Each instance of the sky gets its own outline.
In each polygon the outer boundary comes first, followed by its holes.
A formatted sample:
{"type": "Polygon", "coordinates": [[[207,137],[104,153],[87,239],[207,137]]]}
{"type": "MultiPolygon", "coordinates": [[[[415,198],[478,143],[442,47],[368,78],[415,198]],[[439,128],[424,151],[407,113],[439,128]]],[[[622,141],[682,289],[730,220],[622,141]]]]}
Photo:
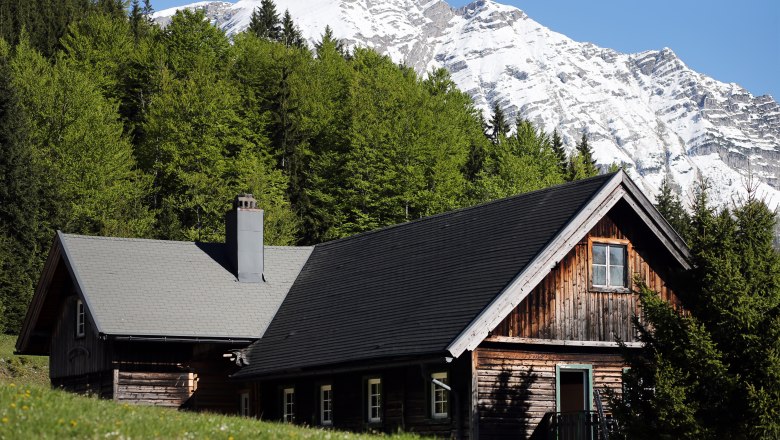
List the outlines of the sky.
{"type": "MultiPolygon", "coordinates": [[[[670,47],[690,68],[724,82],[736,82],[755,95],[770,94],[780,102],[780,1],[776,0],[655,0],[651,2],[628,0],[498,0],[499,3],[510,4],[522,9],[534,20],[577,41],[587,42],[628,53],[670,47]]],[[[193,2],[186,0],[152,0],[153,7],[157,10],[193,2]]],[[[460,7],[470,2],[465,0],[447,0],[451,6],[460,7]]]]}

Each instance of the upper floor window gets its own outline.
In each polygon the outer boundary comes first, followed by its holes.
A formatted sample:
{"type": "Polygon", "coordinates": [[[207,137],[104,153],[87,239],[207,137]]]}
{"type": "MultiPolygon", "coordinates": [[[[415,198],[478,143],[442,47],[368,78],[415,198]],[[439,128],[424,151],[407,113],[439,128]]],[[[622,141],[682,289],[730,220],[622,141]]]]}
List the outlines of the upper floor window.
{"type": "Polygon", "coordinates": [[[322,385],[320,389],[320,420],[322,425],[332,425],[333,423],[332,415],[333,411],[332,402],[332,385],[322,385]]]}
{"type": "Polygon", "coordinates": [[[76,305],[76,337],[81,337],[85,336],[85,310],[83,302],[81,299],[78,299],[76,305]]]}
{"type": "Polygon", "coordinates": [[[295,397],[294,388],[285,388],[283,391],[283,422],[294,422],[294,403],[295,397]]]}
{"type": "Polygon", "coordinates": [[[382,421],[381,413],[381,379],[377,378],[368,379],[367,385],[368,399],[368,421],[372,423],[377,423],[382,421]]]}
{"type": "Polygon", "coordinates": [[[448,377],[446,372],[432,373],[432,379],[436,381],[431,381],[431,414],[434,419],[448,418],[449,406],[449,392],[446,388],[435,382],[439,382],[448,385],[448,377]]]}
{"type": "Polygon", "coordinates": [[[592,243],[592,284],[594,287],[611,288],[624,288],[628,287],[626,266],[627,256],[627,246],[620,244],[592,243]]]}

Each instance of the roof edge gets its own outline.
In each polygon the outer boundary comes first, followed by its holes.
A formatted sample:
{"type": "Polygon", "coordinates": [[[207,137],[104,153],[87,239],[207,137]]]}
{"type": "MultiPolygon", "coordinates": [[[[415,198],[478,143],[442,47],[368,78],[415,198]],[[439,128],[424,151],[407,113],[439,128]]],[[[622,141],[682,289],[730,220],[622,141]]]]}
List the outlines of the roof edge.
{"type": "Polygon", "coordinates": [[[73,261],[72,255],[65,240],[65,234],[61,231],[57,229],[57,235],[61,243],[61,246],[65,263],[78,294],[84,302],[88,316],[90,316],[95,328],[97,334],[104,334],[98,318],[94,313],[89,299],[83,287],[83,283],[78,271],[73,261]]]}
{"type": "Polygon", "coordinates": [[[499,324],[504,316],[503,311],[514,308],[521,303],[530,292],[568,252],[584,234],[594,227],[599,220],[609,212],[626,193],[622,184],[626,175],[623,171],[619,171],[603,184],[582,207],[526,266],[464,329],[450,344],[446,349],[457,359],[465,350],[474,350],[479,343],[487,337],[489,332],[499,324]]]}
{"type": "Polygon", "coordinates": [[[651,229],[656,237],[672,255],[684,269],[691,269],[690,252],[684,241],[657,210],[624,170],[620,170],[602,186],[545,247],[494,299],[450,344],[446,349],[455,357],[459,357],[465,350],[473,350],[503,318],[502,310],[513,308],[520,304],[530,292],[569,251],[583,235],[589,231],[621,200],[625,200],[651,229]]]}

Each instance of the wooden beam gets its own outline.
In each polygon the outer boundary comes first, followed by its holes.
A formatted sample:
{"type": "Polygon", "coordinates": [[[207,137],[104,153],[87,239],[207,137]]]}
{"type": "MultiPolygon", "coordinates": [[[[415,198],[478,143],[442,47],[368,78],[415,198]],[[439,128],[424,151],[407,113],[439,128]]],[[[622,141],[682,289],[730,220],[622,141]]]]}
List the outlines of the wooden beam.
{"type": "MultiPolygon", "coordinates": [[[[574,347],[591,347],[614,348],[620,347],[617,342],[601,341],[588,341],[570,340],[548,339],[516,337],[498,336],[491,336],[485,339],[486,342],[492,342],[516,344],[535,345],[571,346],[574,347]]],[[[640,342],[624,342],[625,346],[632,348],[641,348],[644,344],[640,342]]]]}

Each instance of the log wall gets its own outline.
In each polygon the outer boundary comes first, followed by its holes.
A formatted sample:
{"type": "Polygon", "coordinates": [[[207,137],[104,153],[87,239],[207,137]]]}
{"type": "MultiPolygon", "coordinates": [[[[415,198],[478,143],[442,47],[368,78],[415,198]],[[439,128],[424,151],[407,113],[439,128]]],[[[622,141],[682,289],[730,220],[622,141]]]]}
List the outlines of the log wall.
{"type": "Polygon", "coordinates": [[[197,388],[196,374],[189,372],[142,372],[116,371],[116,388],[114,400],[121,402],[179,408],[188,401],[197,388]]]}
{"type": "Polygon", "coordinates": [[[587,350],[564,352],[538,349],[531,346],[520,347],[497,344],[486,344],[476,350],[476,374],[478,386],[477,402],[479,439],[529,438],[537,427],[545,413],[556,411],[556,365],[583,364],[592,366],[594,390],[609,388],[619,393],[622,388],[622,370],[625,365],[621,355],[614,351],[587,350]]]}
{"type": "Polygon", "coordinates": [[[669,277],[658,250],[649,243],[648,231],[632,229],[631,224],[639,224],[624,219],[619,211],[613,211],[596,225],[555,267],[551,272],[493,331],[492,335],[514,337],[565,340],[614,342],[617,336],[624,341],[636,341],[636,334],[631,321],[632,317],[640,312],[638,295],[631,292],[636,288],[631,280],[627,291],[607,291],[591,287],[591,253],[590,244],[594,242],[613,242],[627,245],[628,253],[627,265],[630,279],[636,274],[666,300],[679,305],[678,301],[667,281],[669,277]]]}

